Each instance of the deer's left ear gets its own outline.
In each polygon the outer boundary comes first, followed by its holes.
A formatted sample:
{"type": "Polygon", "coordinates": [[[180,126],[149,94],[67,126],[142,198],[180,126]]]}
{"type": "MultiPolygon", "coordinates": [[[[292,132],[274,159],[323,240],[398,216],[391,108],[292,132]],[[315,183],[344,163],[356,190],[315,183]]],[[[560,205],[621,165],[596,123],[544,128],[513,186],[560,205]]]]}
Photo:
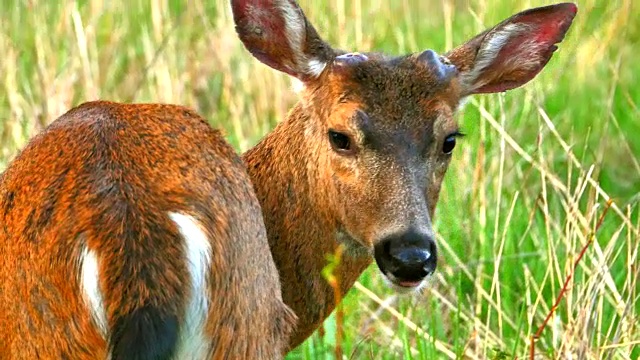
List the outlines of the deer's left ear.
{"type": "Polygon", "coordinates": [[[535,77],[549,61],[553,53],[557,49],[556,44],[562,41],[577,12],[577,6],[570,2],[526,10],[511,17],[492,28],[478,35],[464,44],[446,54],[447,58],[457,67],[466,95],[481,93],[492,93],[506,91],[523,85],[535,77]]]}

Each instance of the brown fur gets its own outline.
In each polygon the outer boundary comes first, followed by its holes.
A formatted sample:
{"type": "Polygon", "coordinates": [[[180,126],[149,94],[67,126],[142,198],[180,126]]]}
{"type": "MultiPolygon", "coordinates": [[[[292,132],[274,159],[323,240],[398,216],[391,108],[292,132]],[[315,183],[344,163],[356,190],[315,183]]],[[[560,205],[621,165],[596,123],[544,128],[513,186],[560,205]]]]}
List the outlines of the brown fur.
{"type": "Polygon", "coordinates": [[[137,309],[149,305],[182,319],[189,288],[183,241],[167,215],[169,211],[190,214],[198,219],[211,243],[212,259],[208,282],[209,316],[206,328],[212,346],[210,353],[211,359],[234,359],[239,358],[276,359],[282,356],[295,317],[282,302],[277,272],[267,246],[266,235],[258,203],[241,160],[223,138],[195,113],[183,107],[167,105],[127,105],[105,102],[93,102],[81,105],[61,117],[28,145],[3,174],[0,184],[0,263],[0,337],[4,342],[0,352],[1,359],[71,358],[78,359],[105,358],[108,345],[93,323],[81,296],[78,263],[81,249],[85,246],[95,251],[100,261],[100,283],[110,327],[137,309]]]}
{"type": "Polygon", "coordinates": [[[300,79],[304,84],[301,100],[281,123],[256,146],[243,155],[263,210],[270,246],[281,277],[284,300],[298,316],[299,321],[289,347],[296,347],[315,331],[335,307],[334,291],[320,273],[327,263],[326,255],[334,253],[342,243],[348,250],[335,274],[345,294],[372,260],[373,249],[389,234],[417,226],[430,231],[442,181],[450,161],[450,155],[443,153],[443,143],[447,137],[456,136],[459,127],[453,116],[462,98],[475,93],[502,91],[522,85],[538,73],[550,58],[557,42],[561,41],[575,14],[575,4],[565,4],[530,10],[510,18],[448,53],[447,57],[439,59],[418,54],[396,57],[375,53],[346,57],[344,51],[333,50],[333,55],[327,55],[328,48],[293,0],[231,1],[239,35],[248,50],[265,63],[300,79]],[[353,146],[348,155],[334,151],[328,135],[330,130],[338,131],[350,137],[353,146]],[[326,64],[321,74],[310,72],[306,63],[311,60],[326,64]],[[306,24],[302,29],[287,27],[285,12],[290,22],[306,24]],[[306,39],[300,44],[286,39],[306,39]]]}

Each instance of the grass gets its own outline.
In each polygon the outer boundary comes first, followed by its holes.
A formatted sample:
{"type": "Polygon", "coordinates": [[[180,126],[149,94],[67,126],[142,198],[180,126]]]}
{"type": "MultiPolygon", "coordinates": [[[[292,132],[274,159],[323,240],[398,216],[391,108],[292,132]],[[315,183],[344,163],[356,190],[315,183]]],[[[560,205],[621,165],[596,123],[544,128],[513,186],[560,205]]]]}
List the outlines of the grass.
{"type": "MultiPolygon", "coordinates": [[[[416,296],[398,298],[384,285],[372,266],[343,301],[344,321],[332,316],[312,338],[288,355],[288,359],[334,359],[337,332],[345,332],[340,347],[348,359],[529,359],[532,337],[551,314],[534,345],[535,359],[637,359],[640,355],[640,302],[638,298],[640,197],[640,90],[635,81],[640,71],[640,27],[638,6],[631,0],[578,0],[579,14],[568,36],[546,69],[526,87],[503,94],[473,98],[458,117],[468,135],[456,151],[443,188],[435,222],[443,264],[431,287],[416,296]],[[610,198],[614,202],[598,228],[610,198]],[[585,256],[573,267],[583,248],[585,256]],[[559,297],[557,309],[550,311],[559,297]]],[[[132,0],[126,7],[124,1],[29,1],[5,0],[0,7],[0,170],[31,137],[73,105],[98,98],[122,101],[180,103],[195,108],[215,126],[224,129],[230,142],[240,151],[246,150],[283,118],[296,99],[289,79],[250,58],[235,35],[226,1],[132,0]]],[[[304,1],[302,6],[320,33],[336,47],[401,53],[431,48],[441,52],[522,9],[552,3],[545,0],[436,0],[304,1]]]]}

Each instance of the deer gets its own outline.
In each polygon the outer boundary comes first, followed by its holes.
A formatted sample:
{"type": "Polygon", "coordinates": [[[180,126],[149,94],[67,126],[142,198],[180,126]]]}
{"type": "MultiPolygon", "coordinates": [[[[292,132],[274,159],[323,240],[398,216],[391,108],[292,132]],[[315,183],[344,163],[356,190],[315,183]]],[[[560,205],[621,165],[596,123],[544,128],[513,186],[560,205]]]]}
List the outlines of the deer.
{"type": "Polygon", "coordinates": [[[268,246],[261,210],[242,160],[222,136],[194,111],[175,105],[151,104],[128,105],[102,101],[84,103],[61,116],[28,144],[0,177],[0,292],[0,359],[281,359],[296,316],[282,301],[279,276],[268,246]]]}
{"type": "Polygon", "coordinates": [[[298,317],[288,349],[295,348],[311,335],[336,308],[335,290],[322,274],[327,254],[336,254],[341,246],[345,250],[333,275],[339,282],[339,294],[346,294],[366,268],[374,261],[386,282],[400,294],[413,293],[425,287],[437,268],[438,253],[432,224],[442,182],[461,132],[454,115],[468,97],[477,94],[505,92],[528,83],[546,66],[570,27],[577,12],[575,3],[562,3],[525,10],[476,35],[466,42],[441,55],[430,49],[416,53],[397,56],[377,52],[336,50],[322,39],[297,3],[293,0],[231,1],[236,31],[245,48],[259,61],[302,84],[299,100],[275,129],[242,155],[263,211],[269,244],[280,276],[284,301],[298,317]]]}
{"type": "Polygon", "coordinates": [[[476,94],[502,92],[525,85],[541,71],[563,39],[578,9],[574,4],[565,3],[522,11],[441,56],[432,50],[400,56],[369,52],[348,52],[332,48],[318,34],[294,0],[230,0],[238,38],[257,60],[302,82],[301,98],[285,119],[251,149],[241,155],[198,112],[179,104],[127,103],[99,100],[89,101],[68,110],[28,142],[0,176],[0,334],[0,359],[74,358],[81,359],[279,359],[311,335],[337,306],[334,291],[321,274],[326,255],[342,248],[346,250],[335,273],[344,294],[374,260],[389,285],[401,293],[412,293],[424,287],[437,268],[438,254],[432,223],[442,181],[460,133],[454,114],[466,97],[476,94]]]}

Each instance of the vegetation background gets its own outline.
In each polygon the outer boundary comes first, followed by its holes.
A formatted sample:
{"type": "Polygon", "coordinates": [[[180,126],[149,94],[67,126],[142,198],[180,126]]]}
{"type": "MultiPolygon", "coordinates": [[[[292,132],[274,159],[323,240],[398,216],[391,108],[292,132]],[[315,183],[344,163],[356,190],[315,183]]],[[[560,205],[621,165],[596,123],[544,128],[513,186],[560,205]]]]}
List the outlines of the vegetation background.
{"type": "MultiPolygon", "coordinates": [[[[541,329],[533,350],[536,359],[639,359],[640,335],[638,276],[640,172],[640,61],[640,13],[634,0],[578,0],[579,11],[575,22],[550,64],[535,80],[520,90],[472,99],[458,116],[467,136],[456,150],[437,211],[436,228],[443,261],[430,288],[415,296],[398,298],[384,286],[374,267],[368,270],[343,302],[344,322],[330,318],[319,332],[289,355],[287,359],[331,359],[341,349],[347,359],[530,359],[531,337],[541,329]],[[609,199],[614,201],[599,226],[609,199]],[[344,339],[336,343],[336,332],[344,331],[344,339]],[[584,247],[584,257],[574,266],[584,247]]],[[[240,152],[248,149],[283,118],[297,98],[289,79],[252,59],[235,36],[227,0],[74,1],[2,0],[0,10],[0,171],[30,138],[71,107],[92,99],[144,102],[169,102],[191,106],[227,133],[227,138],[240,152]]],[[[431,48],[442,52],[520,10],[552,3],[546,0],[335,0],[323,1],[301,0],[301,5],[320,33],[336,47],[352,50],[377,50],[398,54],[431,48]]]]}

